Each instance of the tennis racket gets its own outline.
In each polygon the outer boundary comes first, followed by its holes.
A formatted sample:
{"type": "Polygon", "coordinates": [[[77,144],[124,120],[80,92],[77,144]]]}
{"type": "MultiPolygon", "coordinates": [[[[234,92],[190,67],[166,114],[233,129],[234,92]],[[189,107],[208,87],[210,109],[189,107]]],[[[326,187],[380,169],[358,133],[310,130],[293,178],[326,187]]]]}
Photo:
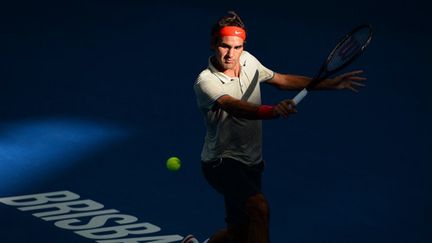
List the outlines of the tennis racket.
{"type": "Polygon", "coordinates": [[[344,36],[333,49],[323,63],[315,77],[311,80],[307,87],[300,91],[293,99],[293,100],[296,105],[300,103],[302,99],[306,96],[311,89],[323,80],[341,70],[350,64],[361,55],[361,54],[371,41],[372,35],[372,30],[371,26],[367,24],[363,24],[355,28],[344,36]]]}

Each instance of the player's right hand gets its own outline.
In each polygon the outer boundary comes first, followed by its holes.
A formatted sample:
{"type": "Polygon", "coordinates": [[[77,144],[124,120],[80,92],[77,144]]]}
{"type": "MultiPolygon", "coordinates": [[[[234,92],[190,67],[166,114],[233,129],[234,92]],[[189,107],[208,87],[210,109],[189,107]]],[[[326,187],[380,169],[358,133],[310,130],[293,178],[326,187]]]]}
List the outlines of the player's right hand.
{"type": "Polygon", "coordinates": [[[274,110],[276,114],[284,118],[286,118],[291,114],[297,113],[296,105],[294,101],[289,99],[282,101],[275,106],[274,110]]]}

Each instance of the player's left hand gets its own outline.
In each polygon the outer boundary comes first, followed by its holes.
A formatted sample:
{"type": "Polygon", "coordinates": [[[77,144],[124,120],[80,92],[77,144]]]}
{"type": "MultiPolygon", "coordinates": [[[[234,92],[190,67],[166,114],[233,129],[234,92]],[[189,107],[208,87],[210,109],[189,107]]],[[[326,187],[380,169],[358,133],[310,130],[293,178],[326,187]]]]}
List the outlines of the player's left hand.
{"type": "Polygon", "coordinates": [[[360,88],[365,86],[364,81],[368,79],[359,75],[363,73],[365,71],[361,70],[356,70],[354,71],[348,72],[335,77],[327,80],[326,81],[328,88],[341,90],[342,89],[348,89],[354,92],[358,92],[360,88]]]}

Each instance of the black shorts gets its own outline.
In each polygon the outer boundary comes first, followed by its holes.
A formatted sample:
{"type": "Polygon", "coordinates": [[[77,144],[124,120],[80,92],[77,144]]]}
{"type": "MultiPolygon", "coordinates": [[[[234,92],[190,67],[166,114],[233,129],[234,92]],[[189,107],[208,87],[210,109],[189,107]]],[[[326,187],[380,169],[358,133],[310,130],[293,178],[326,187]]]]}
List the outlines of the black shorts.
{"type": "Polygon", "coordinates": [[[264,162],[260,162],[258,165],[249,166],[230,158],[222,158],[224,159],[205,163],[203,161],[202,166],[203,174],[208,182],[213,188],[224,196],[225,201],[226,217],[225,219],[228,224],[242,224],[247,223],[249,219],[245,211],[245,205],[248,198],[257,194],[261,193],[262,183],[262,174],[264,167],[264,162]]]}

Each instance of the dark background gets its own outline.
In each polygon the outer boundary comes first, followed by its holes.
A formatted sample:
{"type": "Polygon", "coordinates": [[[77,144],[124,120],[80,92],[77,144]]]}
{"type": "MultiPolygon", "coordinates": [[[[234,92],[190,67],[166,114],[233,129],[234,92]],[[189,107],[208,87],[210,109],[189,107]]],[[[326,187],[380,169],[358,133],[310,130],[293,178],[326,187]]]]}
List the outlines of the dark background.
{"type": "MultiPolygon", "coordinates": [[[[354,1],[268,1],[252,2],[246,1],[188,2],[160,1],[151,4],[143,1],[15,1],[1,4],[0,11],[0,197],[67,190],[139,218],[141,222],[150,222],[163,228],[160,234],[194,234],[205,240],[216,229],[224,226],[222,198],[212,191],[201,176],[199,158],[205,130],[203,119],[196,106],[192,85],[199,72],[207,66],[210,26],[229,9],[235,9],[246,23],[248,30],[247,50],[257,57],[266,67],[278,72],[312,76],[329,50],[342,35],[358,24],[369,23],[374,27],[375,35],[371,45],[352,68],[365,70],[368,85],[359,93],[326,91],[313,93],[300,104],[298,114],[287,120],[264,121],[264,156],[267,162],[264,178],[264,189],[271,206],[271,237],[274,242],[430,242],[431,210],[430,180],[432,103],[429,94],[431,87],[431,47],[430,8],[426,1],[354,1]],[[183,163],[182,169],[174,174],[165,169],[165,160],[171,156],[179,156],[183,163]]],[[[93,242],[68,231],[62,230],[15,208],[0,204],[0,241],[5,243],[38,242],[93,242]]],[[[270,104],[294,96],[296,92],[282,92],[264,85],[262,89],[264,103],[270,104]]]]}

